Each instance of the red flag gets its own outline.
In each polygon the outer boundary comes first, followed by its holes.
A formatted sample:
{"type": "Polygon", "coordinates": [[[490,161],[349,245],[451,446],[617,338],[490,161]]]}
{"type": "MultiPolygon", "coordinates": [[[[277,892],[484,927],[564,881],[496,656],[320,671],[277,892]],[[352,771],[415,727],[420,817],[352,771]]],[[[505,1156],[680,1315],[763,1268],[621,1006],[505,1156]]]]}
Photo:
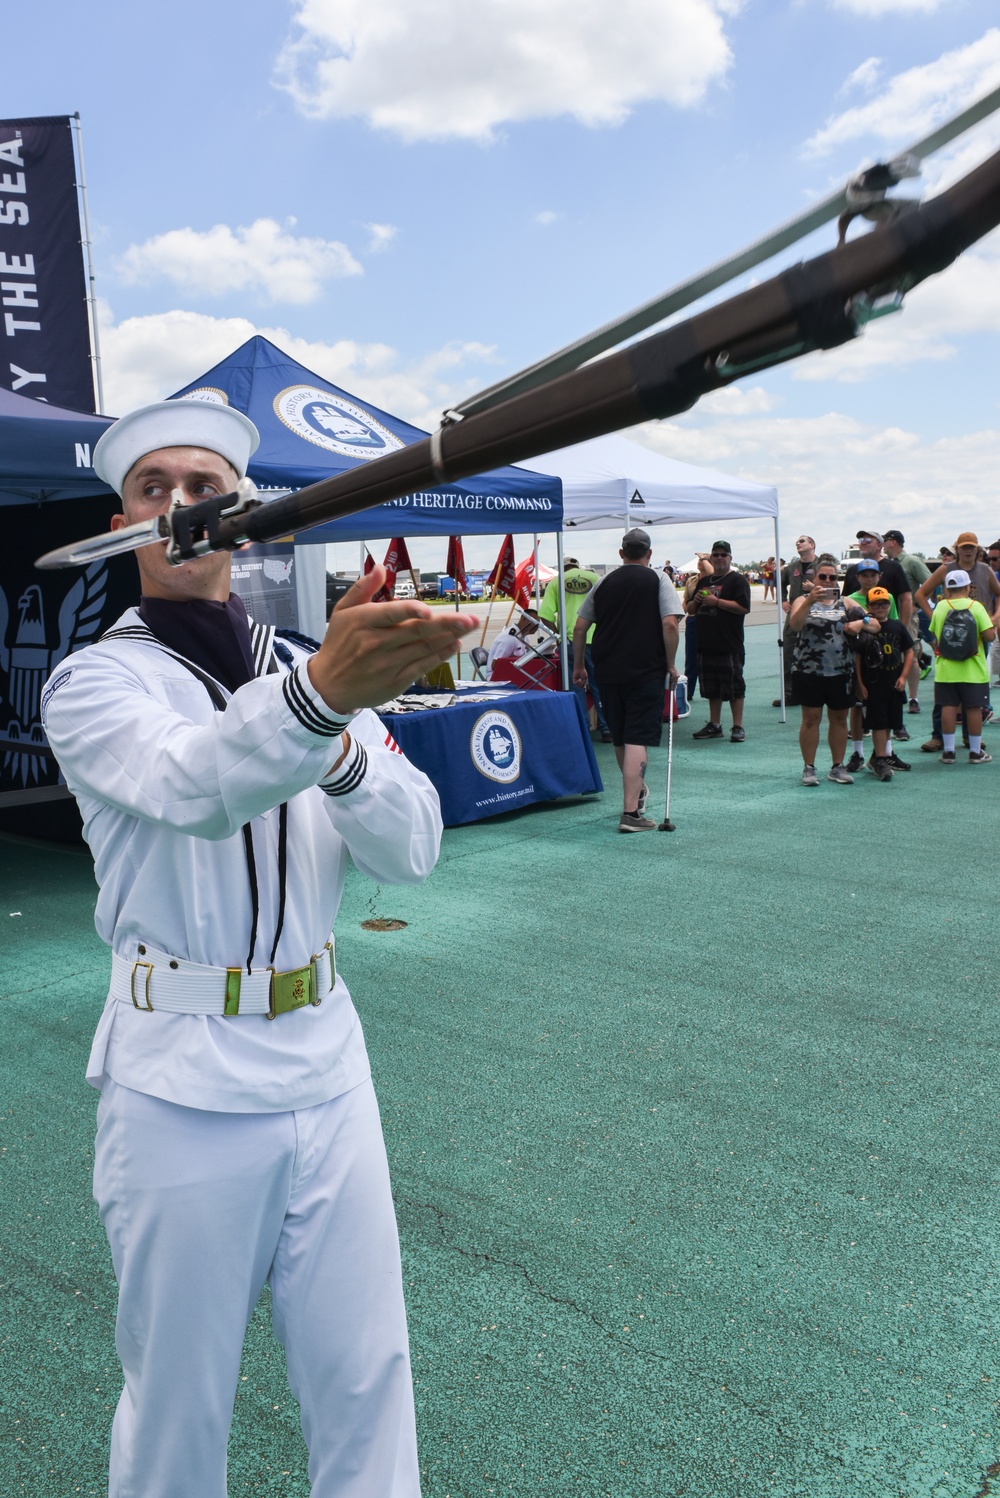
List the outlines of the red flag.
{"type": "Polygon", "coordinates": [[[390,542],[383,564],[386,570],[385,597],[393,598],[398,572],[402,570],[412,571],[412,566],[404,538],[392,538],[390,542]]]}
{"type": "MultiPolygon", "coordinates": [[[[504,539],[496,562],[487,580],[488,584],[498,593],[520,602],[516,573],[513,539],[512,534],[508,534],[504,539]]],[[[527,596],[523,587],[520,591],[527,603],[527,596]]]]}
{"type": "MultiPolygon", "coordinates": [[[[522,609],[530,607],[534,590],[534,560],[533,553],[529,553],[528,557],[515,569],[515,582],[517,589],[517,602],[522,609]]],[[[539,581],[542,588],[558,573],[540,563],[539,568],[539,581]]]]}
{"type": "Polygon", "coordinates": [[[457,593],[468,594],[469,590],[464,557],[463,543],[460,537],[453,536],[449,538],[446,566],[446,575],[454,579],[457,593]]]}

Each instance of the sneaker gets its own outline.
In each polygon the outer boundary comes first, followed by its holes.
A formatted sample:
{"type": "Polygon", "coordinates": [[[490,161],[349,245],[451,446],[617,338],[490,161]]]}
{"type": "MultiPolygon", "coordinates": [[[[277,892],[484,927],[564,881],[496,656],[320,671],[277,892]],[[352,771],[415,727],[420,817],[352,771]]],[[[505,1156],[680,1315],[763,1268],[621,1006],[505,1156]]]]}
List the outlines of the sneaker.
{"type": "Polygon", "coordinates": [[[950,751],[944,750],[939,755],[940,762],[947,764],[954,764],[956,761],[956,755],[954,750],[950,751]]]}
{"type": "Polygon", "coordinates": [[[910,733],[903,727],[897,730],[893,730],[893,737],[898,741],[910,741],[910,733]]]}
{"type": "Polygon", "coordinates": [[[600,732],[600,739],[602,743],[613,743],[613,735],[609,729],[602,729],[600,732]]]}
{"type": "Polygon", "coordinates": [[[643,782],[638,801],[638,816],[644,817],[649,794],[649,787],[643,782]]]}
{"type": "Polygon", "coordinates": [[[984,725],[993,719],[993,708],[989,706],[984,708],[982,714],[982,721],[984,725]]]}
{"type": "Polygon", "coordinates": [[[730,735],[730,742],[735,743],[741,743],[745,741],[745,731],[742,726],[733,726],[730,735]]]}
{"type": "Polygon", "coordinates": [[[852,774],[860,771],[864,766],[864,760],[862,755],[855,750],[852,754],[846,766],[846,772],[852,774]]]}
{"type": "Polygon", "coordinates": [[[711,722],[707,722],[703,728],[695,732],[692,736],[694,740],[705,740],[723,738],[723,731],[722,727],[711,722]]]}
{"type": "Polygon", "coordinates": [[[840,784],[853,784],[853,776],[848,771],[843,764],[837,764],[832,766],[826,777],[829,781],[840,784]]]}
{"type": "Polygon", "coordinates": [[[992,761],[992,756],[983,749],[977,753],[970,750],[969,755],[969,764],[984,764],[992,761]]]}
{"type": "Polygon", "coordinates": [[[926,753],[939,753],[943,748],[943,742],[939,737],[932,736],[927,742],[920,746],[921,752],[926,753]]]}
{"type": "Polygon", "coordinates": [[[893,770],[906,772],[910,771],[912,767],[909,762],[903,761],[895,752],[891,752],[887,757],[887,761],[893,770]]]}
{"type": "Polygon", "coordinates": [[[919,702],[916,698],[910,698],[908,705],[908,714],[919,714],[921,710],[919,702]]]}
{"type": "Polygon", "coordinates": [[[874,760],[874,764],[870,763],[869,767],[879,781],[891,781],[893,775],[893,771],[889,759],[885,757],[881,757],[874,760]]]}
{"type": "Polygon", "coordinates": [[[637,813],[626,813],[622,813],[618,826],[618,831],[628,833],[655,830],[657,824],[652,820],[637,813]]]}
{"type": "Polygon", "coordinates": [[[814,765],[804,765],[801,781],[801,785],[806,786],[818,786],[819,781],[814,765]]]}

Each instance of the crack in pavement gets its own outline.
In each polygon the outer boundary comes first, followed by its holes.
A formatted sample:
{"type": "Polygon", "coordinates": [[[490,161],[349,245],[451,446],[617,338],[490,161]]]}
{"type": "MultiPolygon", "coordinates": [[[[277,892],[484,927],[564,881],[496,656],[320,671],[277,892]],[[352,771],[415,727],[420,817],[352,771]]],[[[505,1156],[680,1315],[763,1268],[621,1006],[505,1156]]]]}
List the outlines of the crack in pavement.
{"type": "MultiPolygon", "coordinates": [[[[653,1360],[674,1368],[682,1367],[693,1380],[707,1385],[706,1374],[688,1364],[670,1356],[625,1340],[602,1321],[595,1313],[571,1298],[558,1296],[533,1279],[526,1266],[478,1250],[463,1248],[446,1237],[443,1223],[451,1220],[450,1215],[433,1203],[416,1201],[393,1193],[393,1200],[412,1209],[431,1213],[436,1220],[444,1246],[464,1258],[519,1273],[533,1292],[552,1304],[568,1308],[585,1318],[608,1340],[614,1343],[617,1348],[641,1358],[653,1360]]],[[[772,1422],[779,1435],[786,1436],[792,1434],[780,1419],[776,1420],[768,1411],[752,1403],[729,1386],[723,1391],[748,1412],[762,1420],[772,1422]]],[[[987,1498],[982,1493],[975,1498],[987,1498]]]]}
{"type": "Polygon", "coordinates": [[[74,968],[67,972],[54,978],[49,982],[0,994],[0,1002],[26,997],[47,991],[51,987],[59,986],[69,979],[102,975],[107,970],[102,966],[101,968],[87,969],[74,968]]]}

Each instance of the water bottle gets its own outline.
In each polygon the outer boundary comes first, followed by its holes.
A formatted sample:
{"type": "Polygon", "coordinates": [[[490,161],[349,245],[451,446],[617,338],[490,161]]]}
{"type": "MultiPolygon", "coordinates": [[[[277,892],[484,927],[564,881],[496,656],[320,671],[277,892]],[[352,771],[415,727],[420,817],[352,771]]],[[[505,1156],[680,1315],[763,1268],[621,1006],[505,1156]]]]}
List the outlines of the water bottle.
{"type": "Polygon", "coordinates": [[[691,710],[687,694],[687,675],[680,675],[674,687],[675,718],[680,719],[688,716],[691,710]]]}

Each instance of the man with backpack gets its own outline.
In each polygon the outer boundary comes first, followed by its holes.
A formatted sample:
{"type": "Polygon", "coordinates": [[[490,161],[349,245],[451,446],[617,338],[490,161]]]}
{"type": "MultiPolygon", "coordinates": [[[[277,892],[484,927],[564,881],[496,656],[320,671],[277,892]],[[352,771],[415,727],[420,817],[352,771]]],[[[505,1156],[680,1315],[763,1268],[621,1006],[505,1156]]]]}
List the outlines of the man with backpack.
{"type": "Polygon", "coordinates": [[[983,711],[988,699],[989,678],[984,645],[996,639],[996,631],[985,607],[977,600],[970,597],[971,583],[968,571],[954,568],[946,574],[945,595],[935,608],[930,623],[930,631],[934,639],[937,657],[935,669],[935,706],[941,710],[943,748],[940,757],[942,763],[954,765],[957,709],[961,707],[969,745],[969,763],[986,764],[993,758],[982,746],[983,711]]]}

